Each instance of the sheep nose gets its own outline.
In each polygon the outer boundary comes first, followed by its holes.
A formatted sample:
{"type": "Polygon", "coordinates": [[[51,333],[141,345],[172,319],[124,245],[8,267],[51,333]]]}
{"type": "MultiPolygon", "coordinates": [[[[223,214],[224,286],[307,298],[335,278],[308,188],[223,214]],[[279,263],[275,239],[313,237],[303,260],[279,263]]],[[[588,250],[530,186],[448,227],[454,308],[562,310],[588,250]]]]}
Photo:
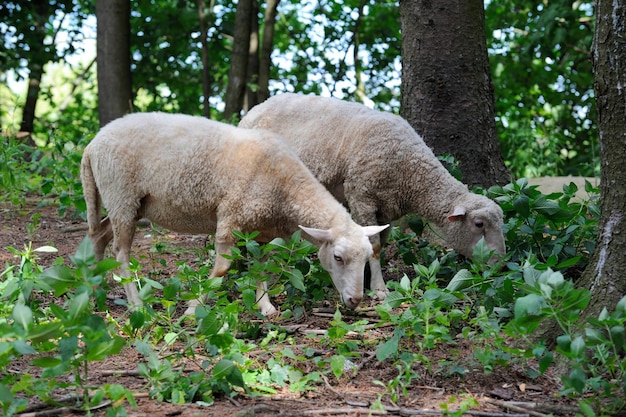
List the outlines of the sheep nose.
{"type": "Polygon", "coordinates": [[[348,298],[345,303],[347,307],[351,309],[355,309],[358,305],[362,299],[362,297],[360,296],[355,296],[348,298]]]}

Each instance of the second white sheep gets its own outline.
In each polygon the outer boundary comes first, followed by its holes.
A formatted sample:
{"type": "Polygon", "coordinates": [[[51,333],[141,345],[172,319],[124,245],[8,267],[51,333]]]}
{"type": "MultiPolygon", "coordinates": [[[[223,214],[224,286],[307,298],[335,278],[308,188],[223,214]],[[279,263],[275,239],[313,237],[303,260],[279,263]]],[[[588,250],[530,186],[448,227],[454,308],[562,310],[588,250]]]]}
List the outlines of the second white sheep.
{"type": "MultiPolygon", "coordinates": [[[[284,93],[273,97],[254,107],[240,122],[239,127],[268,129],[280,134],[319,180],[339,201],[347,203],[356,222],[363,224],[388,223],[410,213],[419,215],[439,227],[446,242],[463,255],[471,257],[476,244],[483,236],[488,246],[500,255],[505,254],[505,244],[502,230],[503,212],[497,204],[488,198],[470,192],[467,186],[453,178],[421,138],[407,122],[397,115],[373,110],[363,105],[324,97],[284,93]]],[[[371,287],[381,299],[387,292],[379,260],[382,243],[379,235],[371,236],[374,252],[369,264],[371,269],[371,287]]]]}

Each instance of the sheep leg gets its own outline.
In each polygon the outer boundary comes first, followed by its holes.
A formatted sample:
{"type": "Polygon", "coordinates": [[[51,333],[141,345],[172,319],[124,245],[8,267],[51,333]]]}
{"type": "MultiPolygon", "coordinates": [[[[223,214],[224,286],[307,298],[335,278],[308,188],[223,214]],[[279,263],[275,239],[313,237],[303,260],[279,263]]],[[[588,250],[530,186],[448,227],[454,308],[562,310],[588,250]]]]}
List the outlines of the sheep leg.
{"type": "Polygon", "coordinates": [[[381,300],[385,299],[389,291],[387,288],[383,277],[380,259],[381,253],[381,240],[379,234],[370,237],[370,242],[372,243],[373,253],[368,261],[370,266],[371,277],[370,284],[370,288],[374,293],[374,298],[381,300]]]}
{"type": "MultiPolygon", "coordinates": [[[[374,292],[373,297],[379,300],[384,300],[389,292],[384,281],[380,260],[381,252],[381,234],[376,234],[369,237],[372,246],[373,252],[368,261],[370,268],[370,289],[374,292]]],[[[353,197],[347,202],[354,220],[362,226],[379,224],[376,217],[376,204],[372,201],[368,201],[357,193],[352,191],[353,186],[343,185],[348,189],[345,193],[353,197]]],[[[386,233],[383,238],[387,236],[386,233]]]]}
{"type": "Polygon", "coordinates": [[[99,226],[95,232],[90,231],[89,236],[94,250],[95,256],[95,261],[101,261],[104,257],[104,253],[107,245],[113,238],[113,232],[110,220],[108,216],[101,221],[99,226]]]}
{"type": "MultiPolygon", "coordinates": [[[[117,261],[121,263],[122,270],[127,272],[130,264],[130,251],[135,231],[135,224],[129,225],[113,225],[113,233],[114,237],[113,248],[117,261]]],[[[128,305],[131,310],[137,310],[142,306],[142,302],[139,296],[138,290],[135,282],[129,282],[122,285],[126,294],[128,305]]]]}
{"type": "Polygon", "coordinates": [[[276,316],[279,312],[269,299],[267,281],[259,280],[257,284],[257,289],[256,293],[257,303],[261,312],[265,317],[270,318],[276,316]]]}
{"type": "MultiPolygon", "coordinates": [[[[231,261],[223,256],[225,254],[230,254],[230,248],[236,243],[231,240],[222,240],[218,241],[216,238],[215,246],[216,254],[215,263],[208,278],[223,277],[227,273],[231,265],[231,261]]],[[[201,295],[198,299],[189,301],[188,306],[183,315],[191,316],[195,314],[196,307],[204,303],[205,299],[204,295],[201,295]]]]}

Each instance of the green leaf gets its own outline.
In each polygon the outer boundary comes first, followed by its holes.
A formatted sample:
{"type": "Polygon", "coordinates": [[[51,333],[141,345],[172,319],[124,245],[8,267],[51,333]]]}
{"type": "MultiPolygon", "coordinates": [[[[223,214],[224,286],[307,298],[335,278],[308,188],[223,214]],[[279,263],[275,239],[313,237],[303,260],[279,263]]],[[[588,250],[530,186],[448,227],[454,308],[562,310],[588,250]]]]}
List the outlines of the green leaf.
{"type": "Polygon", "coordinates": [[[63,324],[59,321],[48,322],[40,323],[36,325],[29,331],[28,336],[30,340],[34,343],[38,343],[46,341],[52,339],[57,339],[63,336],[63,324]]]}
{"type": "Polygon", "coordinates": [[[571,342],[571,338],[570,335],[566,334],[567,335],[562,335],[558,337],[557,336],[556,342],[557,340],[557,345],[566,353],[570,351],[571,342]]]}
{"type": "Polygon", "coordinates": [[[37,351],[29,344],[26,341],[22,340],[15,340],[11,342],[11,343],[13,347],[16,351],[22,355],[28,355],[37,353],[37,351]]]}
{"type": "Polygon", "coordinates": [[[74,287],[78,281],[70,269],[62,265],[55,265],[50,268],[46,269],[40,276],[43,282],[47,285],[54,291],[54,295],[58,297],[66,293],[68,289],[74,287]]]}
{"type": "Polygon", "coordinates": [[[73,256],[69,256],[73,264],[78,267],[94,263],[95,259],[95,255],[92,244],[89,238],[85,237],[79,245],[76,252],[73,256]]]}
{"type": "Polygon", "coordinates": [[[255,289],[247,288],[242,291],[242,299],[247,309],[251,310],[255,304],[257,300],[256,299],[256,293],[255,289]]]}
{"type": "Polygon", "coordinates": [[[50,246],[42,246],[33,250],[34,252],[51,253],[57,253],[58,251],[58,249],[54,247],[50,246]]]}
{"type": "Polygon", "coordinates": [[[556,266],[555,268],[560,270],[566,268],[571,267],[579,263],[582,258],[582,256],[575,256],[565,260],[557,265],[556,266]]]}
{"type": "Polygon", "coordinates": [[[17,303],[13,309],[12,316],[16,323],[20,324],[21,327],[27,330],[33,321],[33,315],[32,311],[29,307],[22,303],[17,303]]]}
{"type": "Polygon", "coordinates": [[[213,371],[213,375],[215,379],[219,380],[226,379],[230,384],[241,387],[246,387],[241,372],[234,362],[226,359],[222,359],[214,366],[213,371]]]}
{"type": "Polygon", "coordinates": [[[549,367],[553,362],[553,355],[551,351],[546,351],[545,355],[540,358],[539,361],[539,371],[543,374],[549,367]]]}
{"type": "Polygon", "coordinates": [[[89,304],[89,296],[86,291],[76,294],[70,303],[69,312],[69,316],[73,319],[78,318],[82,313],[86,311],[89,304]]]}
{"type": "Polygon", "coordinates": [[[108,356],[117,354],[123,347],[125,343],[125,339],[121,337],[117,336],[112,339],[104,342],[101,342],[89,347],[87,351],[86,359],[89,361],[98,361],[102,360],[108,356]]]}
{"type": "Polygon", "coordinates": [[[62,362],[61,358],[57,357],[39,357],[32,360],[32,365],[33,365],[40,368],[51,368],[57,366],[62,362]]]}
{"type": "Polygon", "coordinates": [[[292,269],[294,270],[285,271],[288,277],[291,284],[292,285],[299,290],[303,292],[307,291],[304,285],[304,277],[301,271],[297,269],[292,269]]]}
{"type": "Polygon", "coordinates": [[[343,355],[335,355],[331,357],[330,362],[331,369],[336,378],[339,379],[343,373],[345,363],[346,359],[343,355]]]}
{"type": "Polygon", "coordinates": [[[625,335],[624,326],[613,326],[610,330],[611,338],[617,350],[620,350],[624,348],[625,340],[625,335]]]}
{"type": "Polygon", "coordinates": [[[129,320],[131,325],[132,329],[138,329],[142,327],[144,325],[145,321],[145,316],[143,312],[141,311],[134,311],[130,316],[129,320]]]}
{"type": "Polygon", "coordinates": [[[582,370],[578,369],[574,369],[574,370],[570,372],[568,379],[573,388],[580,394],[582,394],[584,390],[586,378],[585,374],[582,370]]]}
{"type": "Polygon", "coordinates": [[[398,307],[408,299],[401,293],[397,291],[393,291],[388,294],[383,303],[391,308],[396,308],[398,307]]]}
{"type": "Polygon", "coordinates": [[[383,343],[378,346],[376,350],[376,356],[379,362],[381,362],[390,357],[397,355],[398,351],[399,342],[404,332],[402,329],[395,329],[393,335],[390,339],[383,343]]]}
{"type": "Polygon", "coordinates": [[[529,316],[535,316],[540,315],[542,309],[545,304],[544,298],[539,295],[535,294],[530,294],[523,297],[518,298],[515,303],[514,311],[516,319],[529,316]]]}
{"type": "Polygon", "coordinates": [[[449,291],[458,291],[462,290],[471,286],[474,280],[474,276],[469,270],[465,269],[460,269],[454,276],[447,285],[446,289],[449,291]]]}
{"type": "Polygon", "coordinates": [[[520,216],[524,217],[528,217],[530,213],[530,201],[528,196],[522,194],[515,197],[513,201],[513,208],[520,216]]]}
{"type": "Polygon", "coordinates": [[[576,357],[580,357],[584,354],[585,346],[585,342],[582,336],[578,336],[571,342],[570,349],[572,354],[576,357]]]}

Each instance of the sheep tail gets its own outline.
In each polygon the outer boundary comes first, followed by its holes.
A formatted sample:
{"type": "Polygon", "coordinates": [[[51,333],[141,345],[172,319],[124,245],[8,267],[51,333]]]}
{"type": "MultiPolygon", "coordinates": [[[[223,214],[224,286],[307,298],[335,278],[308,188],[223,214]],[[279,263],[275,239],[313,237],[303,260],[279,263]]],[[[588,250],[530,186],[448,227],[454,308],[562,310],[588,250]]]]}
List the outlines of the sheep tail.
{"type": "Polygon", "coordinates": [[[96,235],[101,229],[101,223],[100,218],[102,210],[102,206],[101,199],[93,173],[90,159],[88,153],[85,153],[81,162],[81,179],[83,186],[83,192],[87,210],[87,219],[89,230],[89,235],[92,236],[96,235]]]}

